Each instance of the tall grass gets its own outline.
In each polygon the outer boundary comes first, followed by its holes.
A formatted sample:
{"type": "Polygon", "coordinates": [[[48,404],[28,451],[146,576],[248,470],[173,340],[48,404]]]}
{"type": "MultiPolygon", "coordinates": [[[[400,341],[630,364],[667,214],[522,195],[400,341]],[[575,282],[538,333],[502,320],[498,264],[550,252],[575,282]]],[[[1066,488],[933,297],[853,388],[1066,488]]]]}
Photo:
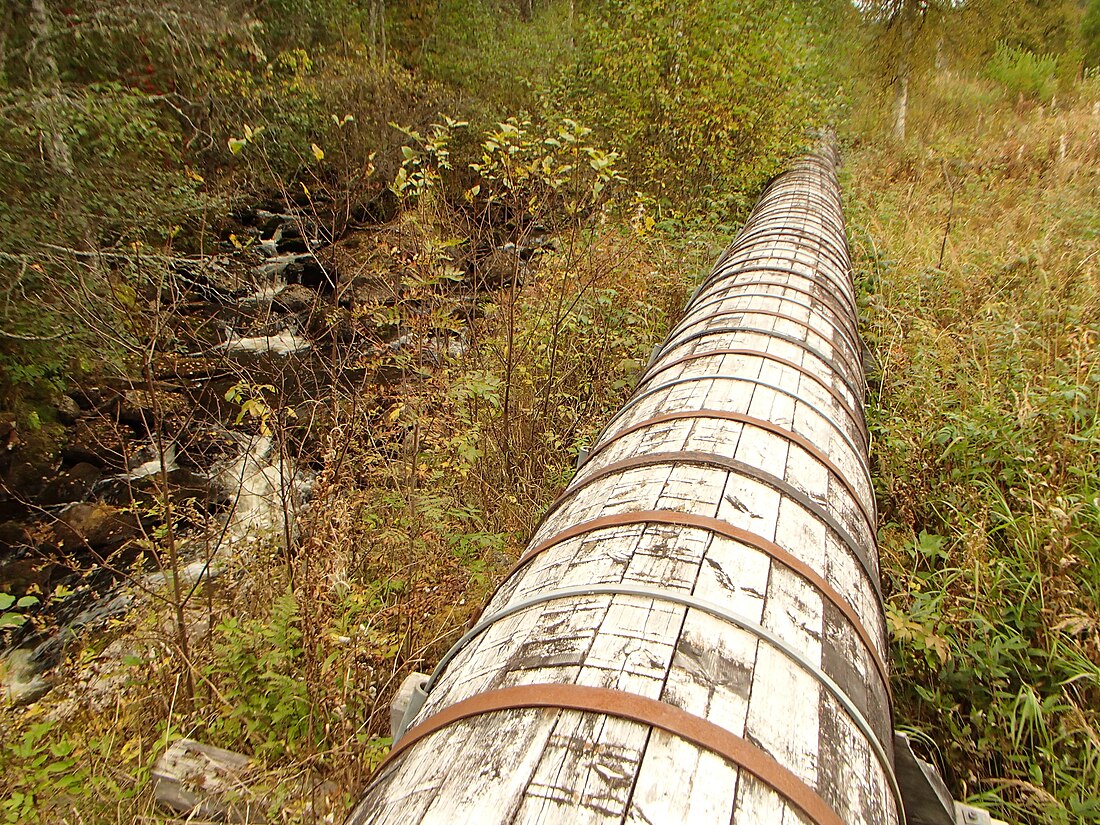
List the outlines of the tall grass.
{"type": "Polygon", "coordinates": [[[880,538],[886,573],[900,721],[925,733],[940,746],[933,754],[956,794],[989,806],[1011,821],[1067,823],[1100,822],[1100,435],[1100,120],[1092,111],[1097,90],[1083,86],[1072,105],[1020,113],[988,97],[976,104],[968,91],[976,82],[947,77],[936,81],[916,119],[923,148],[864,147],[851,157],[849,217],[861,294],[864,333],[874,356],[869,411],[882,524],[880,538]]]}

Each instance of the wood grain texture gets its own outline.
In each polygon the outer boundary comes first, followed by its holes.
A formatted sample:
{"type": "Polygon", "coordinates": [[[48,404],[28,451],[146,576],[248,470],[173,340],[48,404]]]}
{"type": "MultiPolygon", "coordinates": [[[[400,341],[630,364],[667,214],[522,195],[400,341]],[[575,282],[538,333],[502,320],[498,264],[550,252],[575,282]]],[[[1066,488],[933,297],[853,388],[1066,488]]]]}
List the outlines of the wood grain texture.
{"type": "MultiPolygon", "coordinates": [[[[873,488],[868,467],[862,358],[834,154],[830,150],[805,158],[771,184],[738,237],[705,280],[641,379],[633,397],[607,425],[566,491],[532,535],[529,547],[548,545],[501,582],[482,617],[562,589],[600,584],[642,586],[705,601],[739,617],[738,622],[650,595],[591,592],[525,606],[475,635],[445,667],[414,724],[472,697],[513,686],[570,684],[623,691],[662,702],[714,723],[764,751],[825,801],[842,821],[856,825],[891,825],[900,821],[891,790],[891,713],[889,689],[874,661],[886,655],[887,634],[879,596],[873,488]],[[645,522],[648,511],[672,511],[720,520],[738,530],[718,532],[700,525],[645,522]],[[775,543],[820,577],[817,583],[759,549],[775,543]],[[852,609],[843,612],[819,587],[837,593],[852,609]],[[616,523],[585,524],[614,514],[616,523]]],[[[347,822],[368,823],[808,823],[806,813],[763,779],[737,764],[663,729],[594,711],[528,708],[491,711],[432,732],[380,768],[347,822]]]]}

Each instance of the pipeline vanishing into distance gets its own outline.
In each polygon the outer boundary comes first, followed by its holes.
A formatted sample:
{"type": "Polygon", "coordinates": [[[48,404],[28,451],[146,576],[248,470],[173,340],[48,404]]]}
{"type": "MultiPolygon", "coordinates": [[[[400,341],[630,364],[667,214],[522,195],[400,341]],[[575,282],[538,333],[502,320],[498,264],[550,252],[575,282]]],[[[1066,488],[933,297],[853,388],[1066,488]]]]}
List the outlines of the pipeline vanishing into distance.
{"type": "Polygon", "coordinates": [[[611,419],[470,632],[448,653],[426,686],[427,697],[364,793],[348,823],[777,823],[891,825],[904,821],[894,771],[886,630],[879,588],[875,503],[869,470],[862,353],[834,150],[831,145],[799,160],[766,189],[741,232],[691,298],[684,316],[656,351],[629,402],[611,419]]]}

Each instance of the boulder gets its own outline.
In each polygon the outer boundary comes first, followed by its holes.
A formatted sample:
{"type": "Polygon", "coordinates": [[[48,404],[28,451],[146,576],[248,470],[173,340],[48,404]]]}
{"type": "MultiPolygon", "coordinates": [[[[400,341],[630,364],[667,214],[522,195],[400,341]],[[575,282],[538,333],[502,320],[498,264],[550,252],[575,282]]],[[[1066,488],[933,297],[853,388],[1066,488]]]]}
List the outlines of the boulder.
{"type": "Polygon", "coordinates": [[[88,462],[81,462],[66,470],[61,471],[47,482],[38,498],[39,503],[47,506],[81,501],[88,497],[96,483],[102,475],[101,470],[93,464],[88,462]]]}
{"type": "Polygon", "coordinates": [[[56,401],[56,408],[58,419],[62,424],[69,425],[73,425],[82,416],[83,412],[80,406],[74,398],[68,395],[63,395],[56,401]]]}
{"type": "Polygon", "coordinates": [[[117,547],[140,534],[140,523],[135,515],[103,503],[77,503],[63,510],[54,529],[54,539],[64,552],[74,552],[89,548],[97,552],[117,547]]]}
{"type": "Polygon", "coordinates": [[[273,303],[284,311],[292,313],[299,313],[314,309],[318,305],[319,296],[314,290],[300,284],[292,284],[285,287],[274,296],[273,303]]]}
{"type": "Polygon", "coordinates": [[[119,401],[117,415],[119,421],[136,428],[152,430],[161,422],[172,416],[186,416],[190,406],[182,395],[160,389],[130,389],[123,392],[119,401]]]}
{"type": "Polygon", "coordinates": [[[34,657],[34,651],[27,649],[18,649],[11,652],[0,661],[0,689],[7,704],[17,707],[32,704],[45,695],[53,686],[51,680],[39,672],[34,657]]]}

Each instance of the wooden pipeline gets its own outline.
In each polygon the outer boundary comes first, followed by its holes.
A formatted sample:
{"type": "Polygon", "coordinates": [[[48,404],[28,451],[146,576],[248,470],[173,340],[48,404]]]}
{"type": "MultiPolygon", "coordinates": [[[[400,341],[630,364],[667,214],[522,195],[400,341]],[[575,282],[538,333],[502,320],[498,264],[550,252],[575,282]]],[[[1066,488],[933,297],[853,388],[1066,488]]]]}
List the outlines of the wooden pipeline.
{"type": "Polygon", "coordinates": [[[693,296],[684,316],[646,369],[635,395],[604,428],[572,482],[536,528],[524,555],[500,584],[477,624],[445,658],[409,730],[369,783],[347,823],[470,823],[798,823],[903,824],[894,772],[886,629],[879,591],[874,498],[868,471],[863,369],[834,149],[829,148],[804,158],[770,184],[740,234],[693,296]]]}

